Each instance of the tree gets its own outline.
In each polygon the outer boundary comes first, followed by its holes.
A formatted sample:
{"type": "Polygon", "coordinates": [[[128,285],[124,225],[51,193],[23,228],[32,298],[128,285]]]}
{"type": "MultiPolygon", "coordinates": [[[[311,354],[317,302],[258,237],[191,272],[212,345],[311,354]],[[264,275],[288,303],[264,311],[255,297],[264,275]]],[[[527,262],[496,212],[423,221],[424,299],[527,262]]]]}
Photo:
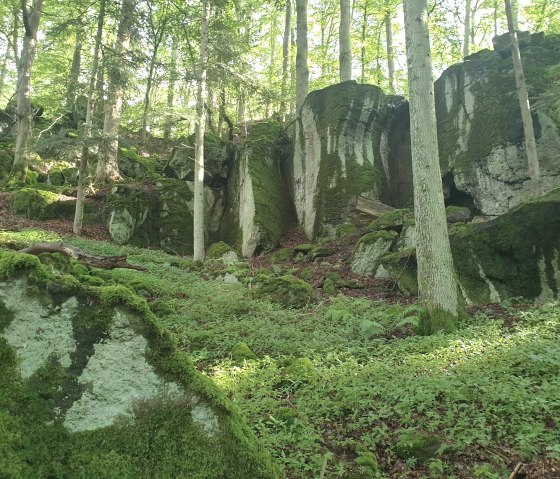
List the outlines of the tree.
{"type": "Polygon", "coordinates": [[[32,133],[33,113],[30,96],[31,88],[31,73],[37,45],[37,34],[43,6],[43,0],[33,0],[31,6],[28,5],[27,0],[21,0],[21,11],[25,33],[18,68],[18,84],[16,92],[17,99],[16,136],[16,146],[14,156],[14,172],[25,175],[27,170],[29,155],[29,146],[32,133]]]}
{"type": "Polygon", "coordinates": [[[285,22],[282,47],[282,60],[283,58],[282,67],[282,95],[280,109],[280,113],[285,116],[286,113],[286,102],[288,83],[288,72],[290,56],[290,35],[291,29],[292,7],[292,0],[286,0],[285,13],[285,22]]]}
{"type": "Polygon", "coordinates": [[[91,131],[93,123],[93,118],[94,96],[96,85],[99,61],[99,54],[103,31],[103,26],[105,15],[105,0],[100,0],[100,6],[99,10],[92,65],[89,82],[86,112],[86,119],[84,129],[84,143],[80,160],[76,207],[73,226],[73,230],[74,234],[80,234],[82,229],[85,200],[85,192],[88,167],[88,161],[89,151],[88,142],[91,136],[91,131]]]}
{"type": "Polygon", "coordinates": [[[296,74],[296,114],[299,118],[301,108],[307,95],[309,80],[308,57],[307,21],[307,0],[296,0],[297,34],[296,74]]]}
{"type": "Polygon", "coordinates": [[[463,42],[463,57],[467,57],[470,53],[471,35],[471,0],[466,0],[465,3],[464,31],[463,42]]]}
{"type": "Polygon", "coordinates": [[[424,309],[420,322],[420,328],[426,335],[440,329],[453,329],[458,315],[458,304],[457,289],[447,228],[440,169],[434,100],[434,93],[431,62],[427,4],[427,0],[404,0],[405,31],[410,99],[411,142],[412,150],[414,202],[417,241],[416,254],[418,269],[419,300],[424,309]]]}
{"type": "Polygon", "coordinates": [[[105,111],[103,133],[104,137],[97,167],[96,178],[101,181],[120,179],[117,159],[118,153],[118,142],[121,113],[128,76],[128,60],[127,55],[130,45],[135,15],[135,0],[123,0],[117,34],[108,68],[108,75],[107,100],[105,104],[105,111]]]}
{"type": "Polygon", "coordinates": [[[386,38],[387,61],[388,69],[389,90],[393,95],[395,92],[395,73],[394,52],[393,39],[392,16],[392,12],[388,8],[386,3],[387,12],[385,16],[386,38]]]}
{"type": "Polygon", "coordinates": [[[538,193],[540,187],[540,167],[538,158],[532,118],[528,93],[520,53],[511,4],[509,0],[505,0],[505,6],[509,33],[511,38],[512,48],[512,56],[518,96],[522,118],[525,141],[525,145],[528,162],[529,175],[538,193]]]}
{"type": "Polygon", "coordinates": [[[342,82],[352,80],[352,59],[350,34],[351,28],[351,5],[350,0],[340,0],[340,12],[341,16],[339,32],[340,55],[339,59],[340,69],[340,81],[342,82]]]}
{"type": "Polygon", "coordinates": [[[204,261],[205,253],[205,243],[204,232],[205,228],[204,213],[204,140],[206,117],[205,103],[207,86],[208,34],[208,0],[203,0],[202,7],[200,48],[198,82],[197,101],[197,121],[195,129],[195,166],[194,189],[193,238],[193,259],[196,261],[204,261]]]}

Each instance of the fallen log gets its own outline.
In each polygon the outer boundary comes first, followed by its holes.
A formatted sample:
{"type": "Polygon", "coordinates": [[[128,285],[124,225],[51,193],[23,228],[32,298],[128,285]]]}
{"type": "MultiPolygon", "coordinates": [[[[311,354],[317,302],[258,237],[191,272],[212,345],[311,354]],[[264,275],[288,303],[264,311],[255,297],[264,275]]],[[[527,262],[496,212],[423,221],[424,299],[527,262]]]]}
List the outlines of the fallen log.
{"type": "Polygon", "coordinates": [[[59,253],[72,258],[87,266],[103,269],[117,269],[115,268],[131,269],[141,271],[148,271],[147,269],[140,266],[129,264],[126,256],[98,256],[87,253],[80,249],[61,242],[48,242],[32,245],[17,252],[34,255],[38,255],[44,253],[59,253]]]}

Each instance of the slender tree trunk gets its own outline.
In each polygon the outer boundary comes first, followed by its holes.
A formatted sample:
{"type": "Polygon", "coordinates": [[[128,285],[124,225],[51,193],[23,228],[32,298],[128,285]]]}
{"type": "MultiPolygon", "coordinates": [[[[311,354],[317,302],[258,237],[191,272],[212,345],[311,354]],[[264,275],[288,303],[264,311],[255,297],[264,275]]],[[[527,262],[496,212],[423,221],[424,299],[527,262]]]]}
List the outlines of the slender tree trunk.
{"type": "Polygon", "coordinates": [[[15,149],[13,171],[24,176],[28,168],[29,150],[29,146],[32,132],[33,114],[30,97],[31,85],[31,73],[36,51],[37,35],[43,4],[43,0],[34,0],[29,10],[26,2],[22,0],[22,15],[25,33],[18,69],[18,83],[17,92],[16,145],[15,149]]]}
{"type": "Polygon", "coordinates": [[[368,7],[369,5],[367,1],[364,1],[363,8],[362,22],[361,41],[361,83],[365,83],[366,54],[367,52],[366,48],[367,36],[368,7]]]}
{"type": "Polygon", "coordinates": [[[467,57],[470,53],[471,26],[471,0],[465,0],[465,11],[464,24],[463,47],[463,57],[467,57]]]}
{"type": "Polygon", "coordinates": [[[169,139],[171,135],[173,120],[173,112],[175,92],[175,86],[177,75],[177,52],[178,48],[177,43],[176,36],[173,34],[172,43],[171,59],[167,93],[167,116],[164,131],[164,138],[169,139]]]}
{"type": "Polygon", "coordinates": [[[388,10],[385,17],[386,39],[387,58],[388,70],[389,87],[390,93],[395,94],[395,71],[394,52],[393,39],[392,16],[388,10]]]}
{"type": "Polygon", "coordinates": [[[351,27],[351,0],[340,0],[340,8],[341,16],[339,32],[340,52],[340,82],[348,81],[352,79],[352,64],[351,41],[351,37],[350,33],[351,27]]]}
{"type": "Polygon", "coordinates": [[[406,42],[410,99],[411,140],[413,167],[414,199],[417,243],[416,252],[418,271],[419,299],[425,310],[421,317],[420,329],[427,335],[438,329],[453,329],[458,313],[457,285],[455,278],[447,228],[439,160],[432,71],[428,25],[427,0],[404,0],[406,42]]]}
{"type": "Polygon", "coordinates": [[[280,106],[280,113],[284,118],[286,114],[286,103],[288,84],[288,74],[290,50],[290,34],[291,28],[292,6],[292,0],[286,0],[285,23],[282,48],[282,56],[283,60],[282,65],[282,79],[281,96],[282,98],[280,106]]]}
{"type": "Polygon", "coordinates": [[[528,93],[520,53],[518,40],[514,24],[511,5],[509,0],[505,0],[505,6],[508,23],[508,27],[512,44],[512,56],[517,90],[522,118],[525,140],[525,144],[528,162],[529,175],[535,186],[535,192],[540,191],[540,167],[537,152],[536,143],[528,93]]]}
{"type": "Polygon", "coordinates": [[[73,58],[70,75],[69,74],[66,102],[66,107],[70,112],[74,107],[76,101],[78,86],[81,64],[82,41],[83,37],[83,31],[81,27],[76,30],[76,38],[74,48],[73,58]]]}
{"type": "Polygon", "coordinates": [[[494,32],[494,36],[497,36],[499,32],[498,31],[498,10],[499,2],[500,1],[496,0],[494,2],[493,12],[494,32]]]}
{"type": "Polygon", "coordinates": [[[121,179],[118,167],[118,144],[120,121],[129,68],[127,64],[128,60],[126,56],[130,46],[132,29],[134,22],[135,0],[123,0],[116,40],[108,71],[109,77],[103,132],[104,137],[103,146],[97,166],[96,177],[99,181],[114,180],[121,179]]]}
{"type": "Polygon", "coordinates": [[[15,5],[13,8],[13,22],[14,20],[11,38],[11,43],[13,51],[14,59],[15,62],[18,67],[20,62],[18,46],[19,44],[19,27],[20,29],[19,21],[19,15],[20,11],[15,5]]]}
{"type": "Polygon", "coordinates": [[[97,28],[94,47],[92,68],[90,74],[86,113],[86,119],[84,129],[84,143],[80,160],[76,207],[73,226],[73,232],[78,236],[81,232],[83,224],[83,218],[85,202],[85,193],[88,170],[88,165],[89,149],[88,142],[91,137],[91,131],[93,122],[94,106],[94,95],[96,88],[96,82],[99,63],[99,54],[102,37],[105,14],[105,0],[100,0],[100,8],[98,16],[97,28]]]}
{"type": "Polygon", "coordinates": [[[511,0],[510,4],[511,16],[510,14],[511,19],[512,20],[508,19],[508,29],[510,25],[510,21],[513,25],[513,29],[516,31],[519,30],[518,18],[519,8],[519,4],[518,0],[511,0]]]}
{"type": "Polygon", "coordinates": [[[11,48],[9,44],[7,44],[5,53],[3,59],[2,66],[0,69],[0,101],[2,101],[2,97],[5,85],[7,72],[8,70],[8,65],[10,61],[11,53],[11,48]]]}
{"type": "Polygon", "coordinates": [[[297,32],[296,76],[296,114],[299,118],[301,108],[307,95],[309,79],[308,58],[307,19],[307,0],[296,0],[297,32]]]}
{"type": "Polygon", "coordinates": [[[195,167],[194,190],[193,241],[193,259],[196,261],[204,261],[205,255],[205,240],[204,233],[205,229],[204,206],[204,175],[205,171],[204,160],[204,137],[206,120],[205,117],[206,114],[204,105],[205,101],[207,85],[207,67],[208,27],[208,0],[203,0],[201,26],[200,58],[197,100],[197,120],[195,132],[195,167]]]}
{"type": "Polygon", "coordinates": [[[147,133],[147,127],[148,117],[150,106],[150,98],[152,87],[156,58],[157,53],[157,49],[155,49],[151,57],[150,62],[148,75],[146,89],[144,97],[144,104],[142,117],[141,138],[142,142],[146,141],[147,133]]]}

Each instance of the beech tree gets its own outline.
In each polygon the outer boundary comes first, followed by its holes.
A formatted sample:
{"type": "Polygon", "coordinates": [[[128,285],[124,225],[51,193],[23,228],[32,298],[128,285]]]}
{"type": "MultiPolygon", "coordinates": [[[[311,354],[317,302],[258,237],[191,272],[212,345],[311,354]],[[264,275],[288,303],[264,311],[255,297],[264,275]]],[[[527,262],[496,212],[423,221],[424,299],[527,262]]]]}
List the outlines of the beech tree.
{"type": "Polygon", "coordinates": [[[428,334],[441,329],[450,330],[454,328],[458,313],[458,297],[447,227],[439,159],[429,34],[427,0],[405,0],[404,5],[407,60],[409,84],[411,137],[413,172],[414,208],[416,227],[416,254],[418,269],[419,300],[424,309],[420,321],[420,328],[423,333],[428,334]]]}
{"type": "Polygon", "coordinates": [[[301,108],[307,95],[309,80],[308,55],[307,20],[307,0],[296,0],[297,34],[296,74],[296,115],[299,116],[301,108]]]}
{"type": "Polygon", "coordinates": [[[205,228],[204,211],[204,139],[206,119],[206,113],[205,104],[207,87],[208,33],[208,0],[203,0],[202,7],[199,62],[197,101],[197,117],[195,129],[195,165],[194,188],[193,240],[194,253],[193,257],[195,261],[204,261],[205,253],[205,237],[204,232],[205,228]]]}
{"type": "Polygon", "coordinates": [[[340,66],[340,81],[342,82],[347,81],[352,79],[352,63],[351,40],[351,4],[350,0],[340,0],[340,25],[339,32],[340,58],[339,62],[340,66]]]}
{"type": "Polygon", "coordinates": [[[33,114],[30,95],[31,93],[31,72],[36,53],[37,41],[37,36],[43,5],[43,0],[34,0],[29,6],[28,1],[24,0],[21,3],[21,11],[25,33],[23,40],[23,44],[19,58],[18,67],[18,84],[16,92],[17,102],[16,125],[16,145],[15,149],[13,171],[25,175],[27,170],[29,155],[29,146],[32,134],[33,114]]]}
{"type": "Polygon", "coordinates": [[[510,0],[505,0],[505,6],[509,33],[511,38],[512,50],[512,56],[518,96],[523,125],[526,152],[528,161],[529,175],[536,188],[536,192],[539,192],[540,174],[540,167],[538,159],[533,123],[530,106],[529,98],[519,48],[519,44],[515,27],[514,18],[511,5],[510,0]]]}
{"type": "Polygon", "coordinates": [[[108,76],[107,99],[105,105],[105,111],[103,133],[104,139],[101,144],[100,155],[97,166],[96,177],[100,181],[120,179],[120,175],[117,162],[118,150],[118,143],[120,122],[129,68],[127,56],[131,41],[132,29],[135,19],[135,0],[123,0],[117,34],[108,68],[108,76]]]}

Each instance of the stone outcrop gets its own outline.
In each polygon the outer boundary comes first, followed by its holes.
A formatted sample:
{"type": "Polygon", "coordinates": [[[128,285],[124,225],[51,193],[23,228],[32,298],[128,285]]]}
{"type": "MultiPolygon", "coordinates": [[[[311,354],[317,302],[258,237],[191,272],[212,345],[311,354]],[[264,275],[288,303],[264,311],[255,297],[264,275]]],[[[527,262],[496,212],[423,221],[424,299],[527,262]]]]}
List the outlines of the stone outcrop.
{"type": "MultiPolygon", "coordinates": [[[[516,205],[531,197],[535,189],[529,178],[522,123],[515,83],[508,35],[494,39],[497,51],[484,50],[466,58],[465,62],[454,65],[445,71],[435,84],[435,93],[440,159],[449,204],[468,206],[487,216],[501,215],[516,205]]],[[[544,192],[560,185],[560,162],[557,157],[560,150],[560,117],[558,113],[558,92],[554,93],[549,71],[551,67],[560,63],[560,36],[537,34],[523,34],[521,45],[521,53],[532,109],[544,192]]]]}
{"type": "MultiPolygon", "coordinates": [[[[400,162],[399,156],[402,152],[393,144],[392,125],[404,118],[405,102],[401,97],[384,95],[379,88],[368,85],[360,85],[355,82],[344,82],[309,94],[302,108],[300,118],[296,124],[295,147],[292,176],[294,201],[298,219],[308,237],[334,236],[336,227],[343,222],[360,195],[387,201],[391,199],[393,178],[391,173],[400,162]]],[[[402,130],[397,127],[395,131],[403,134],[402,130]]]]}
{"type": "Polygon", "coordinates": [[[276,477],[276,473],[267,455],[242,420],[212,383],[203,379],[186,357],[177,351],[170,336],[161,329],[145,302],[122,286],[87,287],[88,275],[64,276],[41,264],[38,258],[22,254],[2,252],[0,256],[0,373],[3,379],[0,385],[0,428],[2,432],[0,468],[11,477],[69,477],[81,472],[88,477],[151,477],[166,476],[204,479],[229,477],[239,479],[276,477]]]}

